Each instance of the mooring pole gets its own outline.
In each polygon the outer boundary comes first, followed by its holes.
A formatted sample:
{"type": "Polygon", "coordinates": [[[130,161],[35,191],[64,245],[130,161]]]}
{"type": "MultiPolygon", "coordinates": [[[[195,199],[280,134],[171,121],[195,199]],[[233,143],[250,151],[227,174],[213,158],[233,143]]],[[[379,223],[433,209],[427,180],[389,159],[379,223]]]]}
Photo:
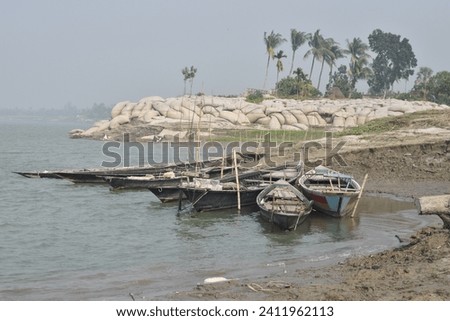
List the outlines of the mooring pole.
{"type": "Polygon", "coordinates": [[[183,192],[180,188],[179,192],[178,207],[178,213],[180,213],[182,209],[182,204],[183,192]]]}
{"type": "Polygon", "coordinates": [[[225,161],[225,152],[226,151],[222,150],[222,156],[221,171],[220,177],[222,180],[223,176],[225,161]]]}
{"type": "Polygon", "coordinates": [[[233,150],[233,155],[235,171],[235,175],[237,187],[237,195],[238,207],[237,205],[238,210],[239,212],[241,208],[240,197],[240,191],[239,176],[237,164],[236,150],[234,148],[233,150]]]}
{"type": "Polygon", "coordinates": [[[355,206],[351,215],[351,217],[354,217],[357,208],[361,197],[366,183],[368,177],[368,173],[366,173],[364,179],[363,183],[362,184],[361,189],[356,202],[355,206]]]}

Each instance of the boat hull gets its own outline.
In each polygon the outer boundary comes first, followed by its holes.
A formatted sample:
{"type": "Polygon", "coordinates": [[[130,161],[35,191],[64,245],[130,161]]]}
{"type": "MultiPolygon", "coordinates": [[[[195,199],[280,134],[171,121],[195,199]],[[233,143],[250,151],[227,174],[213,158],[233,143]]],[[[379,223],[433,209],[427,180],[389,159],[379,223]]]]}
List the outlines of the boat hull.
{"type": "Polygon", "coordinates": [[[139,189],[160,188],[170,186],[178,186],[182,181],[184,177],[180,177],[168,178],[159,178],[147,179],[144,177],[140,178],[120,177],[105,177],[105,180],[108,182],[112,189],[139,189]]]}
{"type": "Polygon", "coordinates": [[[309,199],[314,201],[313,207],[316,211],[335,217],[342,217],[351,214],[356,204],[358,193],[324,193],[305,188],[302,189],[303,194],[309,199]]]}
{"type": "Polygon", "coordinates": [[[143,176],[151,174],[152,175],[158,175],[166,170],[154,167],[131,167],[129,168],[119,168],[107,170],[90,170],[82,171],[84,170],[69,172],[70,171],[59,172],[55,172],[55,175],[59,176],[60,178],[68,180],[74,183],[103,184],[107,183],[104,177],[116,177],[123,178],[129,176],[143,176]]]}
{"type": "MultiPolygon", "coordinates": [[[[192,204],[192,205],[197,212],[210,211],[233,208],[237,208],[238,204],[238,200],[237,191],[233,190],[223,190],[219,191],[209,190],[201,190],[197,189],[181,188],[186,197],[192,204]]],[[[254,188],[256,189],[240,191],[240,202],[241,208],[245,207],[256,206],[256,198],[263,188],[254,188]]]]}
{"type": "Polygon", "coordinates": [[[277,213],[273,213],[264,209],[260,208],[261,217],[265,220],[278,226],[284,230],[292,230],[303,223],[309,215],[303,215],[299,216],[298,214],[277,213]]]}
{"type": "Polygon", "coordinates": [[[342,217],[352,213],[356,205],[361,189],[360,185],[349,175],[341,173],[323,166],[317,166],[315,169],[311,170],[300,177],[298,184],[302,192],[308,199],[313,201],[313,208],[317,211],[335,217],[342,217]]]}
{"type": "Polygon", "coordinates": [[[197,187],[195,182],[189,186],[181,185],[180,188],[186,196],[187,199],[191,202],[194,209],[199,212],[233,208],[238,208],[238,202],[241,209],[245,207],[257,207],[256,199],[260,192],[262,191],[274,181],[283,178],[287,178],[286,183],[294,183],[303,171],[303,162],[291,165],[283,165],[271,168],[260,170],[250,170],[239,174],[239,195],[237,185],[232,187],[226,185],[226,183],[234,183],[236,179],[235,175],[231,175],[226,178],[223,178],[214,182],[207,182],[205,185],[197,187]]]}
{"type": "MultiPolygon", "coordinates": [[[[149,187],[148,189],[163,203],[171,202],[174,201],[178,201],[180,196],[180,190],[178,186],[166,186],[162,187],[149,187]]],[[[186,198],[183,193],[182,198],[182,200],[186,198]]]]}
{"type": "Polygon", "coordinates": [[[307,216],[312,212],[312,202],[307,199],[299,190],[285,181],[280,181],[270,185],[260,192],[256,200],[258,206],[259,206],[261,217],[285,230],[290,230],[295,229],[306,220],[307,216]]]}

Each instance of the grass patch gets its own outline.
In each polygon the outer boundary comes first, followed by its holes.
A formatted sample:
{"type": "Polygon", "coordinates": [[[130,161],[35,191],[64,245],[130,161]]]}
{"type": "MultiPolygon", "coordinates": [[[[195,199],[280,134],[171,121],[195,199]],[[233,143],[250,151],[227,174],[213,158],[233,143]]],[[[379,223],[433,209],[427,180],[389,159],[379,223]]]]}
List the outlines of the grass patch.
{"type": "Polygon", "coordinates": [[[214,130],[210,141],[229,142],[261,142],[267,140],[267,135],[270,135],[270,141],[278,143],[285,142],[291,142],[295,143],[301,141],[317,139],[325,137],[325,131],[322,129],[315,129],[306,131],[278,130],[243,129],[235,129],[230,130],[214,130]]]}
{"type": "Polygon", "coordinates": [[[428,110],[430,111],[425,111],[406,114],[399,116],[393,116],[372,120],[362,125],[352,128],[350,128],[336,134],[337,137],[349,135],[359,135],[374,134],[403,129],[438,127],[447,128],[450,123],[450,111],[446,110],[428,110]]]}
{"type": "Polygon", "coordinates": [[[336,136],[341,137],[339,136],[354,135],[360,135],[380,133],[407,127],[409,123],[407,119],[399,119],[399,117],[388,117],[372,120],[362,125],[352,128],[347,129],[341,132],[336,133],[336,136]]]}

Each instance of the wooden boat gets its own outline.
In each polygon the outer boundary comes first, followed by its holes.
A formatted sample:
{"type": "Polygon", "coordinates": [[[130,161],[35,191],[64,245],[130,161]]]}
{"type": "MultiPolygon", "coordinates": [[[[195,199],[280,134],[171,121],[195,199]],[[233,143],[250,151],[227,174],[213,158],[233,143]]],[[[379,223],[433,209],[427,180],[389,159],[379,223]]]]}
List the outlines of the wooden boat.
{"type": "Polygon", "coordinates": [[[62,179],[62,177],[57,175],[55,172],[50,172],[46,170],[42,171],[38,171],[22,172],[14,172],[12,173],[18,174],[24,177],[29,178],[47,178],[58,179],[62,179]]]}
{"type": "Polygon", "coordinates": [[[167,186],[175,186],[179,185],[186,176],[181,175],[177,175],[173,172],[169,171],[161,175],[129,176],[124,177],[116,176],[106,176],[102,178],[110,185],[110,190],[129,189],[148,189],[154,187],[159,188],[167,186]]]}
{"type": "Polygon", "coordinates": [[[47,171],[39,172],[14,172],[25,177],[32,178],[56,178],[68,180],[74,183],[90,183],[88,184],[108,183],[105,177],[112,178],[124,178],[130,176],[147,176],[151,175],[158,176],[170,171],[186,171],[207,166],[217,166],[221,164],[221,160],[208,160],[210,161],[186,163],[170,164],[155,166],[141,166],[131,167],[109,168],[99,168],[75,170],[47,171]]]}
{"type": "Polygon", "coordinates": [[[218,179],[222,173],[226,175],[230,173],[233,167],[219,168],[214,167],[204,169],[197,172],[182,172],[179,180],[177,181],[175,177],[172,181],[164,181],[159,185],[157,181],[151,186],[146,187],[163,203],[174,201],[178,201],[180,197],[180,185],[184,182],[188,182],[195,178],[214,178],[218,179]]]}
{"type": "MultiPolygon", "coordinates": [[[[160,187],[149,187],[148,189],[163,203],[178,201],[179,201],[180,197],[180,193],[179,184],[175,185],[171,185],[160,187]]],[[[182,200],[186,198],[183,193],[182,198],[182,200]]]]}
{"type": "Polygon", "coordinates": [[[239,187],[239,194],[238,191],[238,186],[235,179],[235,175],[230,175],[221,180],[201,179],[196,179],[192,182],[179,185],[181,190],[197,212],[204,211],[208,211],[232,208],[238,208],[238,202],[241,207],[256,206],[256,198],[260,192],[274,181],[282,178],[290,183],[294,183],[303,172],[303,164],[298,164],[294,166],[287,165],[261,170],[249,170],[238,175],[239,187]]]}
{"type": "MultiPolygon", "coordinates": [[[[195,171],[201,168],[226,165],[227,167],[232,161],[231,156],[227,155],[224,159],[218,158],[202,161],[185,162],[152,166],[151,165],[145,166],[110,168],[77,169],[71,170],[70,169],[49,171],[48,170],[40,171],[33,171],[23,172],[15,171],[15,173],[28,178],[48,178],[65,179],[75,183],[106,183],[104,177],[108,176],[109,177],[143,176],[148,175],[161,175],[166,172],[171,171],[195,171]]],[[[253,161],[258,157],[252,154],[237,153],[242,161],[253,161]]]]}
{"type": "Polygon", "coordinates": [[[268,186],[257,195],[256,202],[260,210],[261,217],[285,230],[295,230],[308,216],[311,213],[313,201],[309,201],[298,189],[287,182],[283,180],[280,180],[268,186]]]}
{"type": "Polygon", "coordinates": [[[69,170],[33,172],[13,172],[15,173],[28,178],[48,178],[65,179],[75,183],[105,183],[104,177],[124,177],[132,175],[137,176],[143,176],[168,171],[174,168],[176,165],[166,165],[168,166],[152,167],[154,166],[137,167],[105,168],[84,169],[78,170],[69,170]]]}
{"type": "Polygon", "coordinates": [[[187,181],[187,177],[191,178],[196,177],[213,178],[218,176],[222,173],[229,173],[232,168],[230,167],[209,167],[205,168],[201,168],[196,171],[169,171],[154,175],[149,174],[141,176],[104,176],[103,178],[110,186],[112,190],[123,189],[149,189],[153,192],[154,188],[166,188],[173,187],[178,189],[178,185],[183,181],[187,181]]]}
{"type": "Polygon", "coordinates": [[[342,217],[351,213],[357,201],[361,188],[359,184],[354,180],[352,176],[335,171],[323,166],[318,166],[299,178],[298,184],[303,194],[310,200],[314,200],[313,208],[319,212],[336,217],[342,217]]]}

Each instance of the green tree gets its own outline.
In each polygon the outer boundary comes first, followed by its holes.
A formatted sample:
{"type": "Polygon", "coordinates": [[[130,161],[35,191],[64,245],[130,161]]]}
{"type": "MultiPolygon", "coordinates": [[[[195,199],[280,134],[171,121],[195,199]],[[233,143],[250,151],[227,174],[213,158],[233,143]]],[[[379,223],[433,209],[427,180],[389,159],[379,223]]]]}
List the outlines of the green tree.
{"type": "Polygon", "coordinates": [[[248,102],[259,104],[260,103],[264,100],[264,97],[262,92],[258,90],[251,92],[247,95],[246,100],[248,102]]]}
{"type": "Polygon", "coordinates": [[[191,66],[190,69],[189,73],[190,75],[190,95],[192,95],[192,89],[193,83],[197,70],[198,69],[193,66],[191,66]]]}
{"type": "Polygon", "coordinates": [[[437,103],[450,105],[450,71],[441,71],[436,74],[429,79],[429,96],[431,100],[437,103]]]}
{"type": "Polygon", "coordinates": [[[303,68],[298,68],[293,72],[296,76],[296,79],[300,81],[301,80],[306,81],[308,79],[308,75],[304,74],[303,70],[301,69],[303,68]]]}
{"type": "Polygon", "coordinates": [[[284,54],[283,50],[280,50],[275,56],[274,54],[274,59],[277,59],[276,68],[277,66],[277,82],[278,84],[279,77],[279,73],[283,71],[283,64],[281,59],[284,58],[288,57],[285,55],[284,54]]]}
{"type": "Polygon", "coordinates": [[[345,51],[341,49],[337,43],[336,43],[331,46],[330,50],[332,54],[331,56],[328,56],[326,61],[330,68],[329,77],[331,77],[333,72],[333,66],[335,66],[338,59],[346,57],[345,56],[345,51]]]}
{"type": "Polygon", "coordinates": [[[372,64],[373,75],[369,78],[368,83],[370,87],[370,91],[375,94],[383,93],[383,97],[385,98],[387,93],[392,87],[395,82],[401,79],[407,79],[414,74],[414,69],[418,64],[408,39],[404,38],[401,41],[399,35],[384,32],[379,29],[375,29],[369,36],[369,43],[371,50],[377,54],[372,64]]]}
{"type": "Polygon", "coordinates": [[[353,91],[355,91],[356,84],[359,79],[367,79],[372,73],[371,69],[368,67],[370,56],[367,52],[370,47],[359,38],[354,38],[351,42],[347,39],[347,48],[343,51],[350,56],[350,60],[348,72],[350,79],[351,86],[351,90],[349,96],[350,99],[353,91]]]}
{"type": "Polygon", "coordinates": [[[350,80],[348,76],[348,73],[347,68],[345,65],[341,65],[338,69],[330,78],[330,80],[327,86],[327,91],[329,92],[335,87],[339,88],[342,93],[345,97],[350,97],[352,89],[350,80]]]}
{"type": "Polygon", "coordinates": [[[297,95],[298,97],[299,89],[299,85],[298,81],[294,78],[293,78],[289,76],[287,77],[282,79],[278,82],[276,86],[277,94],[280,97],[291,97],[297,95]]]}
{"type": "Polygon", "coordinates": [[[183,95],[186,95],[186,84],[190,77],[189,70],[189,69],[190,68],[186,67],[181,71],[183,76],[184,86],[183,95]]]}
{"type": "Polygon", "coordinates": [[[303,97],[317,97],[321,95],[321,93],[314,87],[309,79],[307,74],[305,74],[301,68],[297,68],[293,73],[295,74],[295,78],[297,85],[297,99],[299,98],[299,94],[303,97]]]}
{"type": "Polygon", "coordinates": [[[417,72],[417,77],[415,81],[414,87],[412,91],[421,94],[421,99],[426,100],[428,99],[429,87],[429,83],[433,73],[432,69],[427,67],[420,67],[418,74],[417,72]]]}
{"type": "Polygon", "coordinates": [[[191,68],[186,67],[181,71],[184,78],[184,91],[183,95],[186,95],[186,84],[188,80],[190,84],[190,95],[192,95],[192,91],[193,81],[195,77],[197,70],[198,69],[193,66],[189,67],[191,68]]]}
{"type": "Polygon", "coordinates": [[[319,28],[308,40],[308,44],[310,48],[306,53],[303,58],[307,58],[312,55],[312,60],[311,67],[309,75],[309,79],[311,79],[312,73],[314,68],[315,60],[318,59],[318,61],[322,57],[324,52],[325,40],[321,34],[319,28]]]}
{"type": "Polygon", "coordinates": [[[337,51],[339,48],[336,42],[331,38],[323,39],[323,40],[322,44],[318,51],[318,59],[322,61],[319,76],[317,88],[320,89],[320,86],[323,69],[325,62],[329,64],[331,69],[331,64],[337,59],[333,50],[337,51]]]}
{"type": "Polygon", "coordinates": [[[307,98],[317,97],[321,95],[321,94],[311,83],[306,74],[304,74],[302,68],[298,68],[292,73],[296,75],[294,78],[289,76],[280,80],[277,84],[277,92],[280,97],[292,98],[293,96],[299,97],[299,96],[307,98]]]}
{"type": "Polygon", "coordinates": [[[275,34],[273,29],[269,35],[267,35],[267,32],[264,32],[264,40],[266,47],[266,52],[268,56],[266,68],[265,78],[263,88],[265,89],[267,81],[269,65],[270,61],[274,57],[275,53],[275,49],[281,45],[282,43],[286,41],[287,40],[283,38],[281,34],[277,33],[275,34]]]}
{"type": "Polygon", "coordinates": [[[291,42],[292,54],[291,65],[289,73],[289,75],[291,75],[293,71],[294,61],[296,52],[298,48],[302,46],[311,36],[309,33],[298,31],[295,29],[291,29],[291,42]]]}

